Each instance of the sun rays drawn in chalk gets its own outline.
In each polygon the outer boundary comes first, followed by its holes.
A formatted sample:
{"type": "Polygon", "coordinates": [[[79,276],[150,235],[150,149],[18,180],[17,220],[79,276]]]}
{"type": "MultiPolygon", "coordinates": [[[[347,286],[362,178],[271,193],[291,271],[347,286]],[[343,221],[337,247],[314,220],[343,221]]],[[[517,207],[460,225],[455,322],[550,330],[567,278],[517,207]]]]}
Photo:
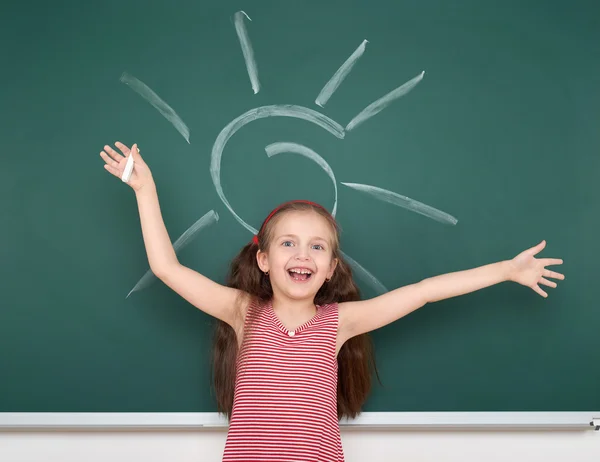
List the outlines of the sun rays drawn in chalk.
{"type": "MultiPolygon", "coordinates": [[[[308,121],[320,127],[339,139],[344,139],[346,134],[377,114],[394,101],[410,92],[423,78],[424,71],[370,104],[361,111],[344,127],[321,112],[303,106],[291,105],[270,105],[258,107],[247,111],[234,119],[221,130],[214,143],[211,154],[210,173],[217,194],[224,205],[239,223],[254,235],[259,231],[240,217],[232,207],[225,195],[221,183],[221,160],[226,145],[230,138],[240,129],[253,121],[269,117],[288,117],[308,121]]],[[[339,182],[344,186],[372,196],[377,199],[422,215],[443,224],[456,225],[457,219],[447,213],[413,199],[376,186],[357,183],[339,182]]],[[[309,147],[289,141],[279,141],[265,146],[265,152],[269,158],[282,154],[292,154],[302,156],[316,163],[329,176],[334,188],[334,200],[331,213],[335,218],[338,205],[338,182],[332,169],[325,159],[309,147]]],[[[172,108],[144,83],[125,72],[119,79],[146,100],[167,119],[189,144],[190,130],[172,108]]],[[[255,56],[246,26],[246,20],[252,20],[245,12],[241,11],[234,14],[234,25],[240,44],[252,90],[256,95],[260,90],[260,83],[255,56]]],[[[326,83],[319,93],[315,101],[316,106],[323,108],[349,74],[366,50],[367,40],[363,40],[356,50],[351,54],[326,83]]],[[[173,244],[177,255],[205,228],[218,222],[219,216],[214,210],[210,210],[186,230],[173,244]]],[[[386,287],[371,273],[348,255],[342,252],[343,257],[350,265],[356,275],[379,294],[387,292],[386,287]]],[[[128,298],[132,293],[149,287],[156,279],[150,269],[144,275],[127,295],[128,298]]]]}

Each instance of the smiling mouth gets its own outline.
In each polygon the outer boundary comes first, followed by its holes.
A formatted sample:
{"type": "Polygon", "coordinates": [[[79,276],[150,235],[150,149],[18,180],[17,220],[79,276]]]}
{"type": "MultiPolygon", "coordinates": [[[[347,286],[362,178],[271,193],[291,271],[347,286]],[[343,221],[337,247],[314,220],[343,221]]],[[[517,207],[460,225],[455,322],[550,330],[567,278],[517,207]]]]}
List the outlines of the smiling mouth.
{"type": "Polygon", "coordinates": [[[312,274],[313,273],[308,270],[301,270],[291,269],[293,270],[288,270],[288,274],[290,275],[291,279],[297,282],[303,282],[307,281],[311,278],[312,274]]]}

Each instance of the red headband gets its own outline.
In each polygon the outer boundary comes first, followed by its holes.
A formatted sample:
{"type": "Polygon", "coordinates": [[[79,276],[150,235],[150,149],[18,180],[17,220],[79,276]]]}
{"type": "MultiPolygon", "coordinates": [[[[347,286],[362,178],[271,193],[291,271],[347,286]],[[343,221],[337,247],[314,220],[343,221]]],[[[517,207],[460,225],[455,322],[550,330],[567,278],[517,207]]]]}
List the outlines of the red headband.
{"type": "MultiPolygon", "coordinates": [[[[276,213],[284,206],[293,203],[302,203],[311,205],[322,209],[328,211],[324,207],[317,203],[305,200],[291,200],[280,205],[273,210],[267,217],[260,228],[259,233],[273,216],[276,213]]],[[[251,241],[255,244],[259,246],[258,235],[254,235],[251,241]]]]}

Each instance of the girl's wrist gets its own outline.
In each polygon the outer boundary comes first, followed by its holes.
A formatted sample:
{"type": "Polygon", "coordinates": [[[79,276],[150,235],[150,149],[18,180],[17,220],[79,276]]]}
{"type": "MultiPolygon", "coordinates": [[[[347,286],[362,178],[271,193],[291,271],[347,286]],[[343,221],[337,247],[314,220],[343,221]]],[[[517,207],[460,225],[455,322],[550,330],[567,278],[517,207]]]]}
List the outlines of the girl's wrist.
{"type": "Polygon", "coordinates": [[[150,181],[138,188],[139,189],[134,190],[137,197],[142,197],[146,195],[156,193],[156,189],[155,185],[153,181],[150,181]]]}
{"type": "Polygon", "coordinates": [[[502,262],[501,261],[502,268],[502,272],[505,280],[508,281],[514,281],[514,275],[515,269],[512,261],[511,260],[507,260],[502,262]]]}

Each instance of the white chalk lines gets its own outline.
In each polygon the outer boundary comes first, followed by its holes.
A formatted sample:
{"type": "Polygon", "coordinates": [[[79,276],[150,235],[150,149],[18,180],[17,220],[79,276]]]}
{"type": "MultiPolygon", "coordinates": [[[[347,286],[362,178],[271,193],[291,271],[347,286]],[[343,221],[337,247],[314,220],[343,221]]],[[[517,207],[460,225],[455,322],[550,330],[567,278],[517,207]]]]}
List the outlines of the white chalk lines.
{"type": "MultiPolygon", "coordinates": [[[[344,139],[347,132],[351,131],[386,108],[390,104],[410,92],[423,79],[424,71],[418,75],[370,104],[361,111],[344,127],[324,114],[303,106],[293,105],[273,105],[261,106],[247,111],[234,119],[221,130],[212,147],[210,166],[210,173],[218,197],[239,223],[254,235],[259,231],[242,219],[233,209],[226,197],[221,184],[221,164],[223,152],[230,138],[241,128],[253,121],[269,117],[289,117],[303,120],[319,127],[340,139],[344,139]]],[[[455,217],[428,205],[410,198],[376,186],[356,183],[340,182],[345,186],[369,195],[377,199],[419,214],[444,224],[456,225],[457,221],[455,217]]],[[[338,205],[338,189],[335,174],[325,159],[309,147],[293,142],[280,141],[267,145],[264,150],[269,158],[285,153],[300,155],[316,163],[329,177],[334,187],[334,201],[331,213],[335,217],[338,205]]],[[[189,130],[173,109],[152,91],[149,87],[133,76],[123,73],[120,80],[138,93],[160,112],[184,137],[189,144],[189,130]]],[[[260,91],[257,66],[253,50],[246,28],[245,19],[252,20],[244,11],[237,11],[234,16],[234,25],[240,44],[254,95],[260,91]]],[[[315,100],[315,104],[323,108],[365,52],[368,41],[364,40],[356,50],[350,55],[323,87],[315,100]]],[[[194,239],[201,230],[217,222],[219,217],[212,209],[185,231],[173,246],[176,252],[180,251],[194,239]]],[[[342,254],[357,276],[378,293],[384,293],[388,290],[379,280],[348,255],[342,254]]],[[[156,279],[149,269],[127,296],[148,286],[156,279]]]]}
{"type": "Polygon", "coordinates": [[[371,195],[378,199],[406,209],[425,216],[441,223],[455,225],[458,221],[456,218],[444,212],[420,202],[385,189],[369,185],[343,182],[341,184],[357,190],[371,195]]]}
{"type": "Polygon", "coordinates": [[[258,72],[253,50],[244,22],[244,17],[251,21],[251,19],[244,11],[240,11],[234,14],[234,21],[235,27],[242,50],[247,70],[251,83],[255,95],[260,91],[260,84],[258,78],[258,72]]]}
{"type": "Polygon", "coordinates": [[[279,142],[268,145],[265,150],[269,158],[275,155],[283,153],[289,153],[301,155],[312,160],[324,170],[332,181],[334,188],[334,204],[331,213],[334,218],[337,211],[337,205],[338,195],[337,184],[334,173],[329,165],[321,156],[311,149],[300,144],[288,142],[279,142]]]}
{"type": "Polygon", "coordinates": [[[189,145],[189,129],[173,109],[165,102],[152,90],[145,84],[138,79],[125,72],[121,76],[120,81],[129,86],[136,92],[149,102],[153,106],[177,129],[188,143],[189,145]]]}
{"type": "Polygon", "coordinates": [[[344,138],[344,130],[342,126],[328,117],[311,109],[304,107],[292,105],[270,105],[252,109],[234,119],[226,126],[221,131],[217,137],[213,146],[211,156],[210,172],[217,194],[223,203],[239,223],[254,235],[259,231],[244,221],[233,209],[224,194],[221,183],[221,161],[223,152],[226,144],[231,137],[240,129],[249,123],[253,121],[268,117],[288,117],[302,119],[312,123],[324,129],[339,138],[344,138]]]}
{"type": "Polygon", "coordinates": [[[423,72],[399,87],[380,98],[369,105],[350,121],[346,128],[349,131],[353,129],[368,119],[380,112],[395,100],[403,96],[412,90],[422,79],[424,75],[424,70],[423,72]]]}
{"type": "MultiPolygon", "coordinates": [[[[198,220],[177,239],[173,245],[176,255],[187,246],[196,236],[201,230],[215,223],[219,220],[218,214],[212,210],[210,210],[198,220]]],[[[157,279],[149,268],[147,271],[130,292],[128,293],[127,298],[134,292],[139,291],[148,287],[157,279]]]]}
{"type": "Polygon", "coordinates": [[[389,290],[374,276],[357,262],[348,255],[343,252],[341,252],[343,258],[351,267],[355,275],[356,275],[366,283],[372,287],[379,294],[385,294],[389,290]]]}
{"type": "MultiPolygon", "coordinates": [[[[346,127],[346,131],[350,131],[368,119],[380,112],[395,100],[405,95],[409,92],[423,79],[424,70],[420,74],[370,104],[352,119],[346,127]]],[[[333,75],[320,92],[315,101],[318,106],[323,107],[350,72],[360,57],[364,54],[368,40],[365,39],[361,44],[333,75]]]]}
{"type": "Polygon", "coordinates": [[[361,44],[347,60],[342,65],[325,85],[319,94],[315,102],[319,106],[324,107],[324,106],[336,90],[352,69],[355,64],[365,51],[367,40],[363,40],[361,44]]]}

